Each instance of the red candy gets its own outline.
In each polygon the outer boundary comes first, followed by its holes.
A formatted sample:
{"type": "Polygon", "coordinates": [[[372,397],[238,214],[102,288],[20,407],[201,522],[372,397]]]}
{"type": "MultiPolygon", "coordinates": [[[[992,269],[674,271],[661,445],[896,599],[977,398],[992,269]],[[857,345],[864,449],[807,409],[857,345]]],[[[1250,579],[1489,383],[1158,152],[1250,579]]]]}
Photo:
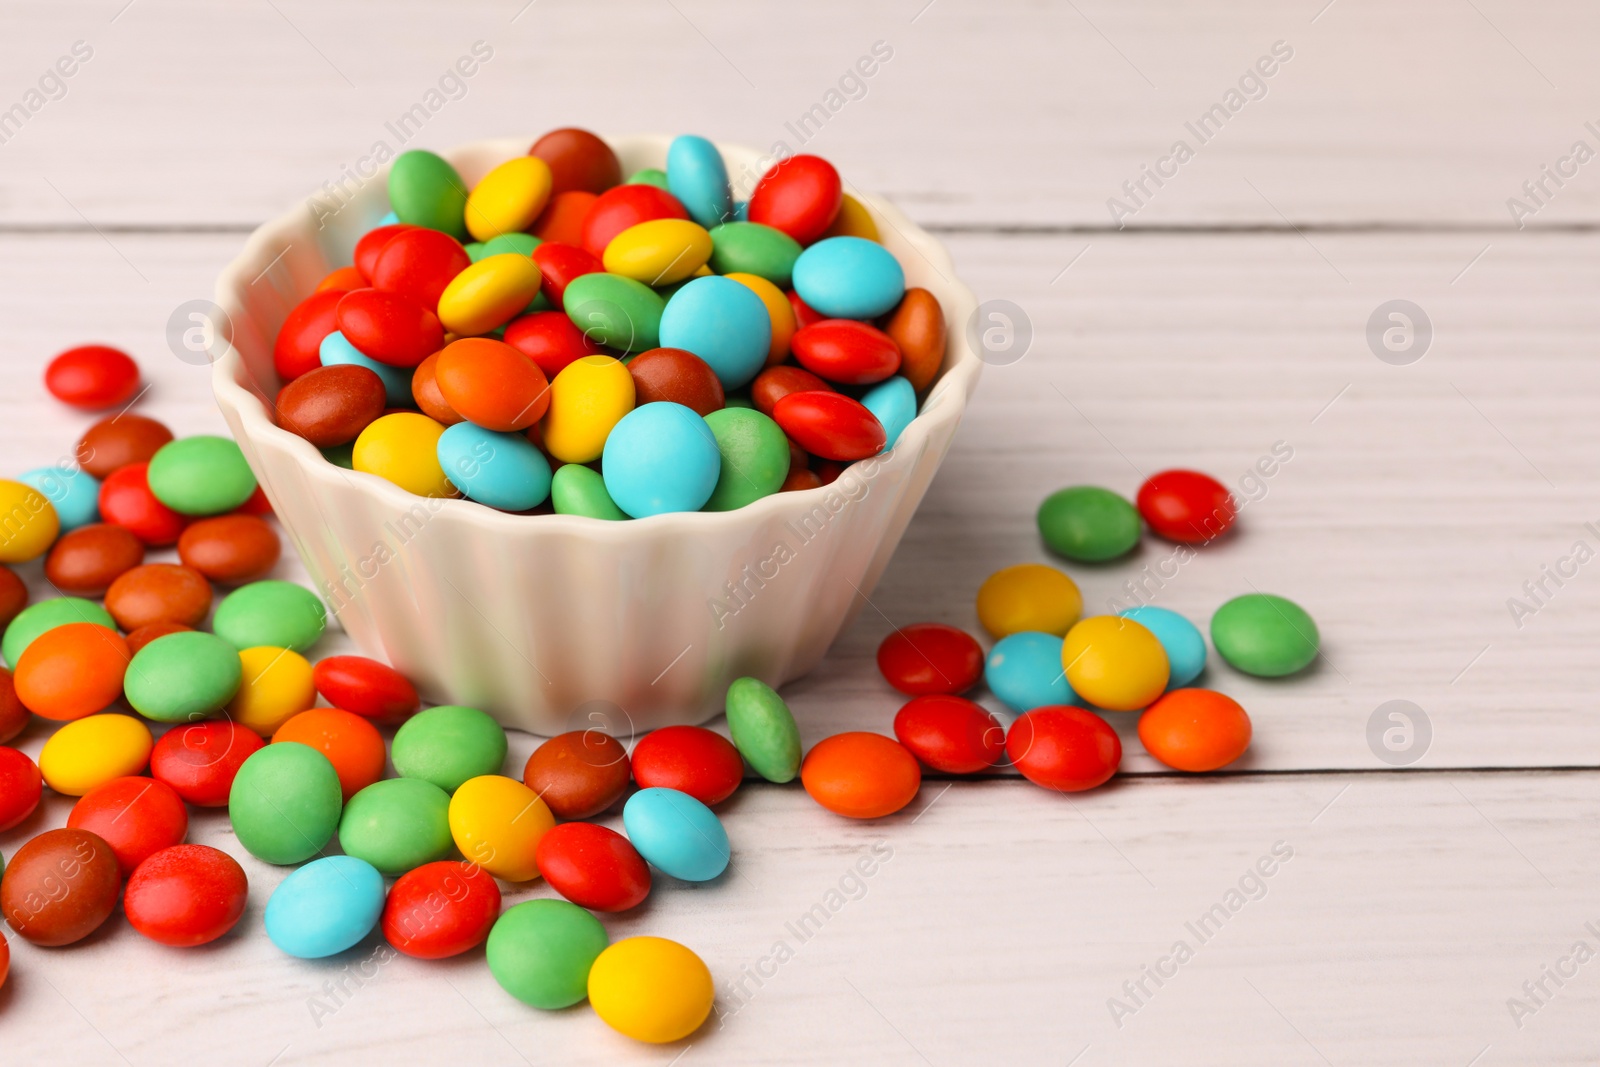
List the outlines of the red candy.
{"type": "Polygon", "coordinates": [[[131,776],[114,779],[92,789],[78,800],[67,819],[67,827],[90,831],[105,840],[115,855],[123,877],[127,878],[139,864],[154,853],[181,843],[188,832],[188,813],[183,801],[171,786],[148,777],[131,776]]]}
{"type": "Polygon", "coordinates": [[[576,189],[552,194],[546,206],[532,227],[532,232],[546,244],[557,243],[576,247],[581,245],[583,223],[590,208],[598,198],[596,194],[576,189]]]}
{"type": "Polygon", "coordinates": [[[660,219],[689,219],[688,214],[680,202],[669,193],[655,186],[646,184],[618,185],[601,194],[588,211],[583,224],[583,247],[596,257],[601,257],[612,239],[625,230],[642,222],[660,219]]]}
{"type": "Polygon", "coordinates": [[[617,912],[635,907],[647,897],[652,885],[648,866],[627,838],[610,829],[586,822],[570,822],[561,824],[546,832],[537,845],[535,858],[539,872],[556,891],[574,903],[594,911],[617,912]]]}
{"type": "Polygon", "coordinates": [[[659,787],[675,789],[694,797],[709,806],[714,806],[732,795],[743,780],[744,764],[738,750],[724,737],[704,727],[681,725],[660,728],[647,735],[637,743],[631,757],[634,779],[642,788],[659,787]]]}
{"type": "Polygon", "coordinates": [[[388,893],[381,919],[383,935],[398,952],[420,959],[440,959],[464,953],[485,941],[501,910],[501,893],[494,879],[476,864],[459,861],[436,861],[416,868],[400,876],[388,893]]]}
{"type": "Polygon", "coordinates": [[[42,779],[38,768],[31,758],[14,748],[0,746],[0,832],[13,828],[29,817],[38,806],[42,793],[42,779]]]}
{"type": "Polygon", "coordinates": [[[407,717],[419,708],[420,698],[413,684],[396,670],[378,661],[357,655],[340,655],[325,658],[313,666],[313,682],[318,692],[332,705],[368,719],[379,720],[394,720],[407,717]]]}
{"type": "Polygon", "coordinates": [[[853,385],[872,384],[891,377],[900,368],[901,352],[895,341],[884,332],[864,323],[843,319],[827,319],[800,329],[792,338],[791,349],[798,362],[808,370],[831,382],[853,385]]]}
{"type": "Polygon", "coordinates": [[[119,467],[102,482],[98,497],[98,505],[103,521],[126,528],[147,545],[163,546],[175,544],[187,523],[185,517],[162,504],[149,489],[147,478],[148,461],[119,467]]]}
{"type": "Polygon", "coordinates": [[[603,262],[584,248],[557,240],[546,240],[534,249],[531,256],[541,271],[541,290],[555,309],[562,309],[565,289],[572,280],[582,275],[604,272],[603,262]]]}
{"type": "Polygon", "coordinates": [[[390,240],[401,233],[419,228],[410,224],[396,223],[377,227],[369,231],[358,240],[353,256],[355,267],[370,284],[381,254],[390,240]]]}
{"type": "Polygon", "coordinates": [[[134,360],[121,350],[103,345],[87,345],[66,350],[52,359],[45,370],[45,384],[50,393],[66,404],[85,410],[94,410],[118,406],[135,396],[139,383],[139,370],[134,360]]]}
{"type": "Polygon", "coordinates": [[[176,726],[155,742],[150,761],[150,770],[153,777],[171,787],[185,801],[201,807],[218,807],[227,805],[234,778],[244,761],[265,745],[265,741],[251,730],[232,721],[218,720],[176,726]]]}
{"type": "Polygon", "coordinates": [[[173,947],[190,947],[215,941],[234,927],[245,912],[248,894],[247,876],[239,864],[226,853],[210,846],[181,844],[158,851],[143,861],[128,879],[124,899],[124,912],[134,929],[151,940],[173,947]]]}
{"type": "Polygon", "coordinates": [[[1115,731],[1101,718],[1086,709],[1069,706],[1042,706],[1025,713],[1013,723],[1006,740],[1006,752],[1011,761],[1028,780],[1043,787],[1064,792],[1082,791],[1100,786],[1116,772],[1121,756],[1121,743],[1115,731]]]}
{"type": "Polygon", "coordinates": [[[961,629],[938,623],[920,623],[898,629],[883,640],[877,652],[877,664],[885,679],[898,690],[912,696],[931,694],[960,694],[976,684],[984,670],[984,653],[977,641],[961,629]]]}
{"type": "Polygon", "coordinates": [[[809,371],[792,365],[778,365],[764,370],[755,378],[750,387],[751,399],[757,410],[770,417],[777,401],[791,393],[813,391],[829,392],[834,391],[826,381],[809,371]]]}
{"type": "Polygon", "coordinates": [[[5,744],[20,734],[31,722],[31,713],[18,698],[12,673],[4,668],[0,668],[0,744],[5,744]]]}
{"type": "Polygon", "coordinates": [[[416,228],[395,235],[382,246],[370,276],[373,288],[403,295],[431,311],[436,311],[440,295],[458,273],[470,265],[470,257],[462,245],[449,235],[432,229],[416,228]]]}
{"type": "Polygon", "coordinates": [[[991,713],[972,701],[952,695],[927,695],[918,697],[904,705],[894,719],[893,727],[897,739],[925,765],[936,771],[955,774],[971,774],[994,766],[1005,750],[1005,731],[991,713]]]}
{"type": "Polygon", "coordinates": [[[752,193],[748,207],[748,220],[780,229],[804,246],[818,240],[833,222],[842,202],[842,184],[837,169],[818,156],[802,154],[780,161],[762,176],[752,193]]]}
{"type": "Polygon", "coordinates": [[[361,289],[344,294],[338,303],[337,318],[339,331],[357,350],[373,359],[393,366],[414,367],[443,346],[443,329],[436,315],[417,301],[408,297],[375,289],[361,289]]]}
{"type": "Polygon", "coordinates": [[[796,329],[801,329],[825,320],[825,316],[811,308],[796,292],[790,290],[786,294],[796,319],[796,329]]]}
{"type": "Polygon", "coordinates": [[[794,442],[810,454],[822,459],[849,462],[875,455],[883,450],[887,440],[883,426],[871,412],[856,400],[835,392],[805,391],[784,395],[774,404],[771,416],[794,442]]]}
{"type": "Polygon", "coordinates": [[[314,293],[291,310],[279,331],[274,346],[274,367],[280,378],[287,382],[320,365],[320,346],[325,337],[337,329],[336,312],[338,305],[345,294],[345,290],[331,289],[314,293]]]}
{"type": "Polygon", "coordinates": [[[1235,503],[1227,488],[1210,476],[1190,470],[1169,470],[1152,475],[1141,487],[1137,496],[1137,508],[1146,522],[1158,536],[1181,543],[1203,543],[1221,535],[1233,525],[1237,512],[1235,503]]]}
{"type": "Polygon", "coordinates": [[[604,349],[585,334],[563,311],[542,311],[516,318],[506,326],[504,342],[521,352],[534,362],[548,379],[552,379],[569,364],[587,355],[604,354],[604,349]]]}

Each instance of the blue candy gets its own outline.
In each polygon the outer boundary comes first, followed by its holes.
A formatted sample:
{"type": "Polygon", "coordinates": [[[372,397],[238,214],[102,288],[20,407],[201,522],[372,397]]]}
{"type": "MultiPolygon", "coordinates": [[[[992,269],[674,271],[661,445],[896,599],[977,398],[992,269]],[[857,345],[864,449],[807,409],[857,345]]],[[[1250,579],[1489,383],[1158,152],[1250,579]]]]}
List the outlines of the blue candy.
{"type": "Polygon", "coordinates": [[[61,531],[65,532],[100,521],[98,497],[101,482],[81,469],[66,469],[53,466],[33,469],[18,476],[17,480],[38,490],[53,506],[59,518],[61,531]]]}
{"type": "Polygon", "coordinates": [[[732,197],[724,161],[713,144],[705,138],[693,135],[681,135],[674,139],[668,150],[666,167],[668,191],[679,200],[695,222],[708,229],[727,220],[732,208],[732,197]]]}
{"type": "Polygon", "coordinates": [[[505,511],[527,511],[543,503],[549,494],[552,476],[548,460],[523,434],[495,432],[468,422],[462,422],[447,427],[437,442],[437,457],[447,478],[470,499],[505,511]]]}
{"type": "Polygon", "coordinates": [[[994,695],[1016,712],[1021,713],[1046,705],[1087,705],[1071,688],[1065,677],[1062,656],[1064,638],[1043,632],[1022,631],[1008,635],[996,643],[990,652],[985,665],[985,682],[994,695]]]}
{"type": "Polygon", "coordinates": [[[894,255],[877,242],[853,236],[839,236],[820,241],[804,250],[794,264],[792,279],[793,288],[806,304],[827,318],[869,319],[890,312],[906,293],[904,272],[894,255]]]}
{"type": "Polygon", "coordinates": [[[384,878],[372,865],[355,857],[336,855],[316,859],[291,872],[273,892],[264,911],[264,923],[268,937],[280,950],[298,958],[314,959],[330,956],[356,945],[377,925],[385,902],[384,878]]]}
{"type": "Polygon", "coordinates": [[[721,456],[714,434],[701,416],[685,405],[659,400],[636,408],[617,422],[606,439],[602,455],[602,474],[607,492],[622,511],[635,518],[671,512],[699,511],[709,500],[720,476],[721,456]]]}
{"type": "Polygon", "coordinates": [[[322,366],[345,365],[361,366],[374,371],[382,381],[385,387],[387,404],[394,407],[415,408],[411,387],[413,369],[388,365],[373,359],[360,352],[340,331],[336,330],[324,337],[319,347],[319,359],[322,366]]]}
{"type": "Polygon", "coordinates": [[[716,276],[694,278],[672,294],[660,319],[659,346],[685,349],[709,364],[725,389],[737,388],[747,383],[763,368],[771,343],[771,320],[765,305],[753,290],[734,280],[716,276]]]}
{"type": "Polygon", "coordinates": [[[654,787],[637,791],[624,805],[623,822],[629,840],[644,859],[670,876],[681,880],[701,882],[715,878],[727,868],[730,858],[730,846],[726,832],[716,815],[700,801],[677,790],[654,787]]]}
{"type": "Polygon", "coordinates": [[[1117,612],[1119,616],[1130,619],[1144,626],[1154,634],[1166,653],[1169,663],[1169,677],[1168,690],[1182,688],[1198,677],[1204,668],[1208,656],[1204,638],[1196,626],[1184,617],[1171,610],[1151,605],[1142,605],[1117,612]]]}
{"type": "Polygon", "coordinates": [[[392,210],[390,210],[376,222],[373,228],[396,224],[400,221],[396,212],[392,210]]]}
{"type": "Polygon", "coordinates": [[[748,201],[740,201],[734,204],[732,214],[732,218],[737,221],[748,221],[748,201]]]}
{"type": "Polygon", "coordinates": [[[860,403],[868,409],[882,424],[886,433],[885,450],[893,448],[898,438],[917,413],[917,405],[914,388],[906,377],[896,375],[869,389],[860,399],[860,403]]]}

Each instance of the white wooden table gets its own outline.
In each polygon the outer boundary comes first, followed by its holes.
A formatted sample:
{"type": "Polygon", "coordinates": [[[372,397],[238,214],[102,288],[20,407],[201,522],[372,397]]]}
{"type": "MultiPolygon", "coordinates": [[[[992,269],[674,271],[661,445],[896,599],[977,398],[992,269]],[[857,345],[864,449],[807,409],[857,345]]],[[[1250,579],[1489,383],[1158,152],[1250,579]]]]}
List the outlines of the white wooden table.
{"type": "MultiPolygon", "coordinates": [[[[221,845],[247,864],[252,908],[234,936],[191,953],[158,948],[118,921],[73,950],[38,950],[12,937],[13,975],[0,993],[0,1048],[7,1063],[678,1062],[1401,1064],[1593,1063],[1600,1052],[1600,911],[1597,567],[1564,564],[1579,540],[1600,551],[1600,369],[1600,162],[1573,156],[1575,141],[1600,151],[1599,14],[1580,0],[1136,2],[812,4],[762,11],[726,0],[669,0],[590,7],[568,0],[333,5],[281,0],[226,8],[172,0],[11,6],[0,39],[0,309],[6,325],[0,440],[9,470],[58,461],[87,423],[45,397],[38,372],[53,351],[94,338],[135,351],[154,386],[140,407],[184,432],[219,431],[206,371],[171,357],[163,333],[173,307],[202,295],[249,230],[394,135],[385,124],[422,103],[424,147],[573,123],[608,131],[665,130],[818,151],[943,235],[980,298],[1014,301],[1034,331],[1026,357],[988,370],[950,457],[867,610],[820,669],[786,690],[809,742],[843,728],[887,729],[897,704],[871,660],[891,622],[940,620],[975,628],[971,596],[1003,564],[1044,558],[1031,515],[1048,491],[1085,481],[1132,493],[1144,473],[1179,464],[1215,472],[1248,499],[1238,533],[1183,567],[1153,598],[1202,622],[1223,599],[1258,587],[1294,597],[1320,621],[1326,654],[1306,676],[1268,684],[1213,665],[1208,679],[1250,708],[1257,740],[1245,760],[1215,776],[1163,774],[1125,727],[1124,775],[1108,788],[1067,799],[1011,779],[928,783],[908,812],[864,825],[829,817],[793,787],[747,786],[727,807],[735,870],[709,886],[660,883],[647,905],[607,926],[684,940],[713,968],[721,1018],[681,1045],[648,1049],[611,1034],[586,1008],[539,1014],[500,992],[477,953],[441,965],[389,958],[376,939],[318,965],[284,958],[260,934],[260,909],[283,872],[248,858],[216,812],[195,817],[190,839],[221,845]],[[1434,333],[1424,356],[1403,366],[1381,361],[1368,344],[1368,317],[1394,298],[1423,307],[1434,333]],[[1421,707],[1432,739],[1384,763],[1368,722],[1391,699],[1421,707]],[[429,101],[447,68],[481,39],[493,56],[429,101]],[[1261,484],[1241,481],[1277,445],[1293,457],[1261,484]],[[892,53],[859,82],[840,78],[875,45],[892,53]],[[827,922],[797,936],[796,920],[821,903],[827,922]],[[73,76],[32,87],[65,55],[73,76]],[[877,849],[871,878],[850,872],[877,849]]],[[[1128,562],[1070,570],[1099,608],[1166,553],[1152,542],[1128,562]]],[[[54,797],[0,849],[63,822],[70,804],[54,797]]],[[[513,768],[536,742],[514,737],[513,768]]]]}

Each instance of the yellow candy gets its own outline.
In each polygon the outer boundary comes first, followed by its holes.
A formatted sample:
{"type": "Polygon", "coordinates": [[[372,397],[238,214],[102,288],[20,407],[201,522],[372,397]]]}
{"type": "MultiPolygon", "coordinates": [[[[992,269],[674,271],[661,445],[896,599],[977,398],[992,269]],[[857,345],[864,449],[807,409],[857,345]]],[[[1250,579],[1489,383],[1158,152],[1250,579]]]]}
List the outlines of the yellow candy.
{"type": "Polygon", "coordinates": [[[790,341],[797,325],[793,309],[783,291],[770,281],[757,275],[740,272],[733,272],[726,275],[729,279],[737,281],[753,291],[762,301],[768,312],[772,327],[771,341],[765,366],[770,367],[782,362],[789,354],[790,341]]]}
{"type": "Polygon", "coordinates": [[[671,939],[638,935],[609,945],[594,961],[587,980],[590,1005],[605,1023],[624,1035],[643,1042],[662,1043],[676,1041],[695,1031],[710,1014],[715,992],[709,968],[693,951],[671,939]]]}
{"type": "Polygon", "coordinates": [[[481,242],[503,234],[527,231],[542,212],[551,194],[552,175],[547,163],[538,157],[520,156],[499,165],[482,179],[469,195],[465,210],[466,225],[474,239],[481,242]]]}
{"type": "Polygon", "coordinates": [[[592,354],[576,360],[558,373],[550,386],[550,406],[542,424],[544,446],[554,457],[567,463],[588,463],[600,458],[607,437],[616,423],[634,407],[635,393],[633,380],[626,366],[615,358],[592,354]]]}
{"type": "Polygon", "coordinates": [[[26,562],[44,554],[55,540],[60,528],[56,510],[46,497],[35,488],[14,480],[0,479],[0,563],[11,564],[26,562]]]}
{"type": "Polygon", "coordinates": [[[438,304],[438,318],[446,330],[461,337],[486,334],[518,315],[538,295],[542,275],[536,263],[528,256],[516,253],[502,253],[484,258],[462,270],[449,284],[441,295],[438,304]]]}
{"type": "Polygon", "coordinates": [[[43,780],[55,792],[70,796],[80,796],[115,778],[140,774],[147,766],[153,746],[152,734],[143,722],[130,716],[118,714],[95,714],[63,725],[43,744],[38,763],[43,780]]]}
{"type": "Polygon", "coordinates": [[[604,251],[603,262],[607,272],[618,274],[655,286],[670,284],[692,276],[709,261],[713,244],[708,232],[694,222],[678,219],[657,219],[637,224],[624,230],[613,239],[604,251]]]}
{"type": "Polygon", "coordinates": [[[448,810],[448,821],[453,839],[464,857],[493,875],[515,883],[539,877],[534,853],[540,840],[554,825],[554,817],[545,802],[522,782],[499,775],[484,775],[467,780],[453,793],[448,810]]]}
{"type": "Polygon", "coordinates": [[[268,739],[291,717],[315,706],[316,696],[311,665],[305,657],[292,650],[268,646],[246,648],[239,653],[242,669],[240,687],[227,708],[228,718],[268,739]]]}
{"type": "Polygon", "coordinates": [[[1078,622],[1065,636],[1062,657],[1066,678],[1073,691],[1095,706],[1110,710],[1129,711],[1143,709],[1162,695],[1169,679],[1169,664],[1163,647],[1151,631],[1137,622],[1117,616],[1097,616],[1078,622]]]}
{"type": "Polygon", "coordinates": [[[437,457],[437,443],[445,426],[420,413],[400,412],[383,416],[368,425],[357,438],[352,453],[352,466],[356,471],[377,475],[416,495],[428,497],[447,497],[456,495],[456,489],[447,479],[437,457]]]}
{"type": "Polygon", "coordinates": [[[977,596],[976,610],[983,627],[997,639],[1016,632],[1034,631],[1063,636],[1082,614],[1082,597],[1076,583],[1063,572],[1045,564],[1020,564],[995,572],[981,586],[977,596]]]}
{"type": "Polygon", "coordinates": [[[837,236],[855,236],[881,243],[881,237],[875,222],[863,204],[846,192],[842,197],[840,207],[835,219],[823,236],[825,238],[837,236]]]}

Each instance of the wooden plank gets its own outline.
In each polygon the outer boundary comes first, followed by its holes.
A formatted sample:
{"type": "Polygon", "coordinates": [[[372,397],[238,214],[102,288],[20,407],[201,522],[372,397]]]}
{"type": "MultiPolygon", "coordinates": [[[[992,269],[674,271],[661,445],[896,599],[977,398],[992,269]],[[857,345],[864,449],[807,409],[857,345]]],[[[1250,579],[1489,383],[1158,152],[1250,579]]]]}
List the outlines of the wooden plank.
{"type": "MultiPolygon", "coordinates": [[[[1600,983],[1570,956],[1574,945],[1600,946],[1592,887],[1600,869],[1592,850],[1571,848],[1570,826],[1600,817],[1600,774],[1389,775],[1139,781],[1071,799],[1016,782],[927,787],[910,810],[885,820],[853,824],[822,812],[792,788],[750,786],[725,806],[736,868],[713,883],[693,887],[661,878],[645,907],[605,921],[614,938],[646,933],[682,940],[705,958],[717,982],[719,1018],[680,1046],[639,1047],[609,1032],[585,1006],[548,1014],[519,1005],[496,986],[479,952],[438,964],[395,957],[375,938],[325,962],[287,959],[261,933],[261,908],[284,872],[246,857],[217,812],[197,814],[190,838],[225,848],[247,864],[253,896],[241,929],[209,948],[179,952],[145,942],[119,918],[73,950],[39,950],[12,937],[13,969],[0,1001],[16,1062],[169,1063],[198,1048],[214,1063],[333,1064],[383,1056],[399,1062],[550,1063],[967,1063],[971,1062],[1317,1064],[1593,1063],[1600,983]],[[1561,986],[1543,976],[1545,967],[1567,970],[1561,986]],[[1544,982],[1536,1005],[1522,984],[1544,982]],[[1180,941],[1190,953],[1181,965],[1170,957],[1180,941]],[[1530,1006],[1513,1019],[1511,997],[1530,1006]]],[[[508,903],[551,894],[537,883],[506,894],[508,903]]],[[[0,837],[8,853],[28,830],[0,837]]]]}
{"type": "Polygon", "coordinates": [[[0,109],[38,107],[1,128],[0,222],[15,224],[251,223],[283,210],[384,142],[389,148],[434,147],[576,123],[615,133],[694,130],[731,142],[822,152],[856,185],[893,196],[919,221],[942,224],[1110,225],[1113,196],[1137,209],[1128,224],[1332,225],[1461,223],[1507,230],[1509,197],[1524,199],[1532,226],[1600,220],[1600,188],[1590,167],[1561,162],[1579,139],[1600,150],[1600,74],[1587,57],[1600,14],[1581,0],[1384,3],[1253,0],[1198,6],[1175,0],[1055,5],[909,0],[868,8],[842,0],[756,12],[729,0],[609,4],[603,21],[581,2],[484,0],[440,6],[407,0],[372,11],[296,1],[215,8],[200,1],[36,5],[12,14],[0,58],[12,75],[0,93],[0,109]],[[32,89],[79,40],[93,54],[68,79],[32,89]],[[493,53],[470,78],[438,84],[480,39],[493,53]],[[420,103],[426,122],[403,138],[388,125],[420,103]],[[1181,139],[1195,154],[1180,166],[1161,162],[1181,139]],[[1521,190],[1524,181],[1545,182],[1537,201],[1521,190]],[[1262,57],[1270,78],[1245,78],[1262,57]],[[1220,103],[1225,109],[1203,130],[1200,118],[1220,103]],[[1172,175],[1157,188],[1144,167],[1172,175]],[[863,58],[871,77],[846,78],[863,58]],[[1566,169],[1558,187],[1541,167],[1566,169]],[[1134,200],[1122,183],[1145,183],[1134,200]]]}

